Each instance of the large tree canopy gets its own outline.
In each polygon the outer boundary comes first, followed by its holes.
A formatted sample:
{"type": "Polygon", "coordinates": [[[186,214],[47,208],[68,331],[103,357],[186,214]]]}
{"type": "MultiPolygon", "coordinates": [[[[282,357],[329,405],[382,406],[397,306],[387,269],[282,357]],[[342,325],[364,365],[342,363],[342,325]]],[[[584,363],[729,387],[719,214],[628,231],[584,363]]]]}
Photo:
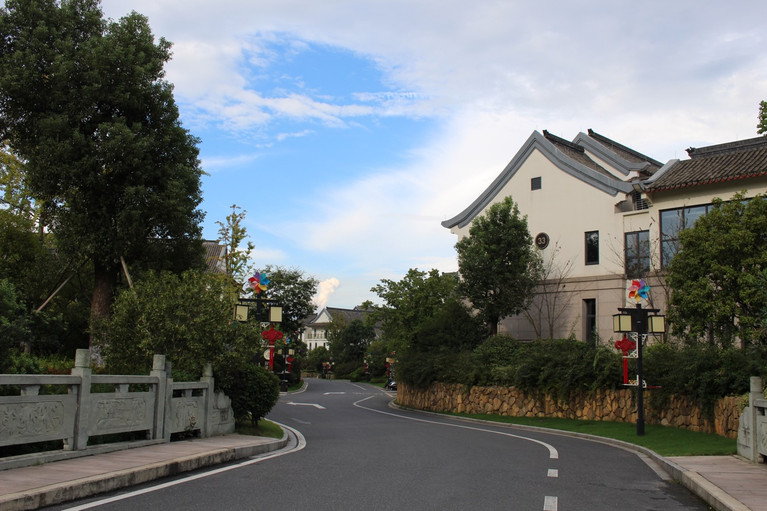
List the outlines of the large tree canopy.
{"type": "Polygon", "coordinates": [[[197,208],[201,200],[197,139],[182,128],[170,84],[164,80],[164,65],[170,59],[170,43],[161,38],[156,45],[146,18],[134,12],[117,22],[104,19],[97,0],[8,0],[0,13],[0,136],[26,161],[27,182],[34,196],[42,202],[46,224],[55,231],[59,250],[93,261],[95,279],[92,308],[94,317],[107,316],[122,257],[130,263],[141,262],[150,250],[154,259],[164,250],[174,262],[201,257],[199,224],[204,214],[197,208]]]}
{"type": "Polygon", "coordinates": [[[767,200],[763,195],[747,200],[737,194],[730,201],[714,200],[712,211],[698,219],[692,228],[683,230],[679,236],[681,247],[669,265],[668,282],[672,290],[668,314],[674,333],[692,341],[705,338],[712,343],[728,345],[737,339],[746,343],[766,340],[765,323],[767,311],[767,200]]]}
{"type": "Polygon", "coordinates": [[[518,207],[510,196],[494,204],[484,214],[474,219],[468,235],[456,244],[461,279],[459,289],[478,311],[492,334],[496,334],[499,319],[522,312],[528,307],[539,278],[541,261],[533,246],[533,241],[528,229],[526,216],[521,216],[518,207]]]}
{"type": "Polygon", "coordinates": [[[395,343],[395,346],[403,347],[408,344],[421,324],[435,315],[449,301],[458,299],[457,288],[457,276],[453,274],[442,274],[434,268],[428,272],[411,268],[400,281],[385,279],[371,289],[384,301],[383,305],[370,307],[374,310],[372,316],[375,321],[380,321],[384,338],[395,343]]]}
{"type": "Polygon", "coordinates": [[[301,328],[301,321],[314,313],[316,307],[312,300],[317,290],[318,282],[314,277],[305,275],[301,269],[267,265],[265,271],[270,281],[269,288],[266,292],[268,298],[275,300],[277,304],[282,307],[282,319],[281,328],[293,342],[297,340],[297,335],[301,328]]]}

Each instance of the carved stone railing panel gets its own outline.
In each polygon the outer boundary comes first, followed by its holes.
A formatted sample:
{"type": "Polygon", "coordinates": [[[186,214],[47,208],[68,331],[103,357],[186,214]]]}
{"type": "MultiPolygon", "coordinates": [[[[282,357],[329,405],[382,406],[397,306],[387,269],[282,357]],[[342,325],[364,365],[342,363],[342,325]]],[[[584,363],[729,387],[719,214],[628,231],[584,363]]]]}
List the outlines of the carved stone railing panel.
{"type": "Polygon", "coordinates": [[[148,431],[153,429],[156,397],[154,392],[132,392],[123,394],[91,394],[90,416],[88,423],[88,432],[89,436],[144,430],[148,431]]]}
{"type": "Polygon", "coordinates": [[[70,412],[76,405],[75,395],[51,395],[49,396],[5,396],[0,399],[0,446],[39,442],[52,440],[69,439],[74,435],[74,414],[70,412]]]}

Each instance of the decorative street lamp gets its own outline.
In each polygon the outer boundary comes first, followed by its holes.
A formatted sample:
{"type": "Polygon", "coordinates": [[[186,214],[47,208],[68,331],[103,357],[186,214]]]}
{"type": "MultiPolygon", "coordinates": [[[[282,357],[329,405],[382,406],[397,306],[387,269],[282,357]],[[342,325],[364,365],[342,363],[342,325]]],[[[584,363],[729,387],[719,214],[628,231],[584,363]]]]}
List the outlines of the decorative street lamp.
{"type": "MultiPolygon", "coordinates": [[[[614,332],[629,334],[636,337],[637,363],[637,378],[636,382],[637,394],[637,436],[644,436],[644,415],[643,390],[646,385],[643,378],[643,363],[642,348],[648,334],[660,334],[665,333],[665,316],[658,315],[659,309],[643,309],[641,303],[637,303],[635,308],[617,308],[621,313],[613,315],[614,332]]],[[[634,298],[638,301],[642,298],[647,299],[649,288],[643,281],[633,281],[629,297],[634,298]]]]}

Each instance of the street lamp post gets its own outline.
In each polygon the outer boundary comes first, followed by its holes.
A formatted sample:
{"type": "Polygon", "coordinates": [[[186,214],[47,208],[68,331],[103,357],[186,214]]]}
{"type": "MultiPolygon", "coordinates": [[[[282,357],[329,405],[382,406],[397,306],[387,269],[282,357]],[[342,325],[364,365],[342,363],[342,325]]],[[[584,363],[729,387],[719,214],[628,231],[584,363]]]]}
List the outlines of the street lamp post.
{"type": "Polygon", "coordinates": [[[614,332],[619,333],[632,333],[636,335],[637,363],[637,378],[636,382],[637,392],[637,415],[636,430],[638,436],[643,436],[645,432],[643,394],[645,383],[643,377],[643,345],[648,333],[665,333],[665,317],[657,314],[660,309],[644,309],[638,302],[635,308],[618,308],[620,314],[613,315],[614,325],[614,332]]]}

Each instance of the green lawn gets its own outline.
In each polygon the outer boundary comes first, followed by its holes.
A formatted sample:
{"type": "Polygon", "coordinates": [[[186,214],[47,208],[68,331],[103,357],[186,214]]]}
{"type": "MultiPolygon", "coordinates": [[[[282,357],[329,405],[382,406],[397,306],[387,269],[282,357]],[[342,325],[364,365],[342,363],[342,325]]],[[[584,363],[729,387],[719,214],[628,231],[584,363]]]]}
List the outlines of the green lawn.
{"type": "Polygon", "coordinates": [[[478,415],[458,414],[453,415],[503,423],[533,426],[568,431],[615,439],[642,446],[650,449],[663,456],[724,455],[735,454],[737,450],[737,441],[716,435],[689,431],[684,429],[652,425],[645,425],[645,435],[639,437],[636,433],[636,425],[632,423],[546,418],[511,417],[485,414],[478,415]]]}
{"type": "Polygon", "coordinates": [[[271,438],[282,438],[283,434],[281,427],[274,423],[265,419],[261,419],[255,428],[250,421],[240,422],[236,423],[236,433],[246,435],[270,437],[271,438]]]}

